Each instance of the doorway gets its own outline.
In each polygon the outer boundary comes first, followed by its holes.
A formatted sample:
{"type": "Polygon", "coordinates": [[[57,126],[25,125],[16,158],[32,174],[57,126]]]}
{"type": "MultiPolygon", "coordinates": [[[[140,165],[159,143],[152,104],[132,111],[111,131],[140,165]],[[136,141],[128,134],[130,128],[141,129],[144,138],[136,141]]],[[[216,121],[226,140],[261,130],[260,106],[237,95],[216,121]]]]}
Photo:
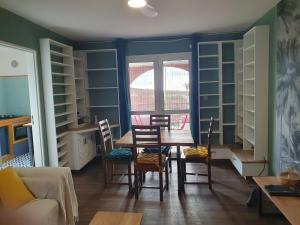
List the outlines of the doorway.
{"type": "Polygon", "coordinates": [[[44,166],[43,129],[42,129],[40,108],[39,87],[37,73],[36,52],[31,49],[23,48],[23,47],[0,41],[0,92],[0,116],[0,143],[0,164],[12,166],[29,166],[26,160],[30,159],[30,166],[44,166]]]}

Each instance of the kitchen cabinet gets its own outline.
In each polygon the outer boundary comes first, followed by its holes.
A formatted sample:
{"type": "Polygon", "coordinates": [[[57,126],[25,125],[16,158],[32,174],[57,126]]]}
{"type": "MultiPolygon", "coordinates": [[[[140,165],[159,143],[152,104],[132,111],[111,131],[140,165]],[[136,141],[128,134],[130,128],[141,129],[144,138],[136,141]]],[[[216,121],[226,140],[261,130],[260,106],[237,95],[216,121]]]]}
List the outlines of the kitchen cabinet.
{"type": "Polygon", "coordinates": [[[79,170],[85,166],[90,161],[95,158],[96,154],[95,133],[95,129],[81,130],[71,132],[72,144],[73,146],[70,152],[71,154],[70,162],[70,166],[72,170],[79,170]]]}

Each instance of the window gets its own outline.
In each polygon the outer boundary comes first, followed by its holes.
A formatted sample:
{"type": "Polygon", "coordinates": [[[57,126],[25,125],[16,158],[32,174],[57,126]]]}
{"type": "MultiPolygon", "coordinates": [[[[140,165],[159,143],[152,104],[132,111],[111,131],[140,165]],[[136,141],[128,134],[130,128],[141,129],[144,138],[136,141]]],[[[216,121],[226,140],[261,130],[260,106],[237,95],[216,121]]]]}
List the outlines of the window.
{"type": "Polygon", "coordinates": [[[172,129],[189,129],[189,112],[190,106],[189,102],[190,96],[190,86],[189,82],[190,72],[190,56],[189,52],[184,54],[176,54],[158,55],[140,56],[128,57],[128,67],[129,83],[130,99],[132,123],[143,125],[149,124],[149,114],[171,114],[171,125],[172,129]]]}
{"type": "Polygon", "coordinates": [[[129,63],[130,92],[131,110],[134,111],[155,111],[154,83],[154,66],[152,62],[147,62],[143,63],[129,63]]]}
{"type": "Polygon", "coordinates": [[[164,111],[173,110],[189,110],[189,64],[188,60],[182,60],[178,61],[163,61],[163,73],[164,95],[164,111]]]}

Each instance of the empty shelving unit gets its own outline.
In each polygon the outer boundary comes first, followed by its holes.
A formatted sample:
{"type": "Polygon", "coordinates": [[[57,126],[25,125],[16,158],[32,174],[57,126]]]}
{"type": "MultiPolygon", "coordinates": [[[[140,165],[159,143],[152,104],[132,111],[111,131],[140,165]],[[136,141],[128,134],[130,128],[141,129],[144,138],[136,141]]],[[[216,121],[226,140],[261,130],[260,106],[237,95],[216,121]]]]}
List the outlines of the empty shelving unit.
{"type": "Polygon", "coordinates": [[[269,50],[269,30],[268,26],[258,26],[253,28],[244,35],[244,41],[243,48],[244,52],[243,67],[244,74],[243,79],[243,149],[254,149],[254,159],[257,160],[267,159],[268,149],[268,70],[269,62],[268,58],[269,50]]]}
{"type": "Polygon", "coordinates": [[[231,144],[235,143],[236,129],[236,94],[235,96],[236,87],[235,68],[236,64],[235,47],[236,41],[223,41],[219,44],[221,45],[222,63],[222,111],[223,115],[222,122],[223,127],[222,129],[223,133],[223,137],[222,144],[231,144]]]}
{"type": "Polygon", "coordinates": [[[242,120],[243,128],[240,128],[238,134],[243,142],[243,149],[238,149],[233,151],[233,156],[231,160],[234,165],[241,175],[246,176],[264,176],[268,175],[268,101],[269,51],[269,26],[255,26],[245,34],[243,40],[243,82],[242,87],[239,92],[243,91],[242,100],[239,100],[239,104],[243,103],[243,106],[238,108],[243,112],[242,120]]]}
{"type": "Polygon", "coordinates": [[[241,40],[240,39],[237,43],[236,53],[238,57],[237,56],[236,71],[236,75],[237,85],[236,89],[237,95],[237,120],[236,118],[237,124],[237,137],[239,138],[239,142],[243,140],[243,41],[241,40]]]}
{"type": "Polygon", "coordinates": [[[110,124],[114,139],[119,138],[120,136],[120,119],[119,96],[118,69],[117,56],[117,49],[100,49],[98,50],[86,50],[82,51],[86,54],[86,68],[88,79],[89,103],[88,107],[90,112],[91,121],[94,122],[99,121],[107,118],[110,124]]]}
{"type": "Polygon", "coordinates": [[[89,97],[88,92],[86,89],[87,78],[86,71],[86,60],[85,56],[82,52],[74,51],[74,74],[76,93],[76,94],[77,116],[81,118],[78,122],[78,126],[82,127],[83,126],[87,125],[90,121],[88,106],[88,101],[89,97]]]}
{"type": "Polygon", "coordinates": [[[50,166],[69,166],[69,158],[70,144],[68,134],[69,129],[77,127],[76,103],[75,90],[74,73],[73,52],[72,47],[49,39],[41,39],[40,41],[43,77],[43,82],[46,118],[49,159],[50,166]]]}
{"type": "Polygon", "coordinates": [[[235,73],[236,57],[236,40],[231,41],[225,41],[203,42],[198,42],[198,61],[199,99],[199,122],[200,142],[203,144],[207,143],[207,131],[210,117],[213,116],[215,119],[215,123],[212,142],[216,144],[232,144],[235,142],[236,114],[236,99],[235,95],[236,83],[235,73]]]}

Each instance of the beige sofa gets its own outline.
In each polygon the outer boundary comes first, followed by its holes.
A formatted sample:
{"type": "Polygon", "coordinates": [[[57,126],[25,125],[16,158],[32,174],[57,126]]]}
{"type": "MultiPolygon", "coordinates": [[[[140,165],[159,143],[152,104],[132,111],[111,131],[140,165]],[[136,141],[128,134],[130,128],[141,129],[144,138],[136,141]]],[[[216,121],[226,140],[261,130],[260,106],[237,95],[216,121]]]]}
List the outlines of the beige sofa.
{"type": "Polygon", "coordinates": [[[22,169],[16,169],[19,175],[29,189],[37,199],[17,209],[17,212],[29,219],[31,225],[74,225],[78,220],[78,205],[73,183],[72,175],[69,168],[26,168],[22,169]]]}

